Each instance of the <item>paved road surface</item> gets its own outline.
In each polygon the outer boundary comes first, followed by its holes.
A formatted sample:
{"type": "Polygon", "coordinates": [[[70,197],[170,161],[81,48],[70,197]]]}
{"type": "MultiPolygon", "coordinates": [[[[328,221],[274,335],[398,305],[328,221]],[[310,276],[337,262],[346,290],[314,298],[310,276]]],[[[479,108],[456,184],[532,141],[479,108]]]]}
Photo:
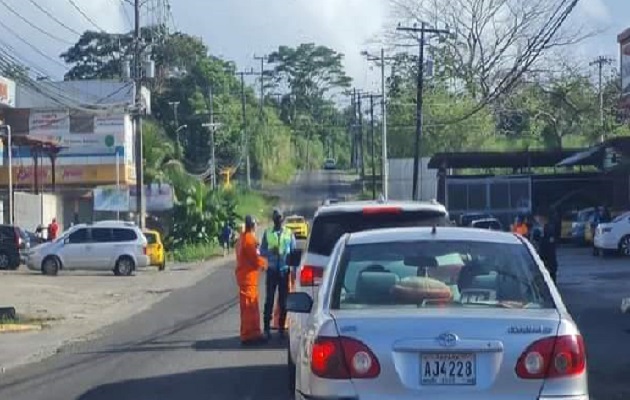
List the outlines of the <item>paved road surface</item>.
{"type": "MultiPolygon", "coordinates": [[[[286,351],[281,343],[273,343],[262,349],[239,349],[237,304],[232,265],[226,265],[196,286],[178,291],[151,309],[129,320],[106,329],[101,339],[68,347],[52,358],[38,364],[20,369],[0,377],[0,399],[21,400],[101,400],[105,399],[162,400],[218,399],[223,400],[288,400],[285,369],[286,351]]],[[[594,259],[586,249],[561,250],[559,285],[569,307],[586,337],[591,377],[591,395],[594,400],[630,399],[630,385],[627,379],[630,374],[630,315],[620,315],[619,304],[622,296],[630,296],[628,262],[620,259],[594,259]]],[[[324,172],[304,173],[286,195],[291,200],[285,203],[286,210],[308,215],[324,197],[344,196],[350,190],[339,174],[324,172]]]]}

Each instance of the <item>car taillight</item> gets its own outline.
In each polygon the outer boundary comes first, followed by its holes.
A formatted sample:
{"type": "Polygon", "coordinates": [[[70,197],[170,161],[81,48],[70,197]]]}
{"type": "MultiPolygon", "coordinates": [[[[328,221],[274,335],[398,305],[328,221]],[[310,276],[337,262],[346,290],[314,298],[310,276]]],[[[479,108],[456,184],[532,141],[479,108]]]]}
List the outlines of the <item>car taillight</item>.
{"type": "Polygon", "coordinates": [[[364,215],[383,214],[398,214],[402,212],[402,208],[398,207],[382,206],[378,206],[374,207],[364,207],[362,211],[364,215]]]}
{"type": "Polygon", "coordinates": [[[346,337],[323,337],[319,336],[315,341],[312,348],[311,357],[311,370],[316,376],[327,379],[357,379],[376,378],[380,373],[380,365],[374,353],[364,344],[358,340],[346,337]]]}
{"type": "Polygon", "coordinates": [[[143,246],[143,254],[146,255],[147,255],[147,246],[143,246]]]}
{"type": "Polygon", "coordinates": [[[17,227],[14,228],[15,239],[15,243],[17,248],[20,248],[22,243],[22,239],[19,231],[17,227]]]}
{"type": "Polygon", "coordinates": [[[316,266],[308,265],[304,265],[300,271],[300,286],[306,287],[309,286],[315,286],[320,284],[323,276],[323,268],[316,266]]]}
{"type": "Polygon", "coordinates": [[[523,379],[542,379],[557,378],[578,375],[584,372],[586,368],[586,358],[584,341],[581,335],[566,335],[564,336],[552,337],[539,340],[530,345],[522,354],[519,358],[516,367],[516,372],[517,376],[523,379]]]}

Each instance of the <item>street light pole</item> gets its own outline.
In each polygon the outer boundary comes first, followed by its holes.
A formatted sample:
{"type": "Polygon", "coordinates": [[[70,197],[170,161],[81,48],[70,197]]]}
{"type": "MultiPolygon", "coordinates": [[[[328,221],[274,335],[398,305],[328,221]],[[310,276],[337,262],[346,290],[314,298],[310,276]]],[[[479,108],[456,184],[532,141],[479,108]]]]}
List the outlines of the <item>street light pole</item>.
{"type": "Polygon", "coordinates": [[[413,178],[412,199],[415,201],[419,200],[419,192],[418,192],[420,160],[420,148],[423,131],[423,98],[424,76],[424,49],[426,34],[449,34],[448,30],[429,28],[427,23],[423,22],[419,28],[416,23],[411,27],[403,27],[399,25],[397,28],[398,31],[404,31],[420,33],[419,44],[419,56],[417,80],[416,122],[416,133],[414,151],[414,165],[413,178]]]}
{"type": "Polygon", "coordinates": [[[601,131],[600,136],[600,142],[603,143],[605,139],[605,131],[604,108],[604,99],[602,86],[603,74],[603,66],[611,64],[613,60],[609,58],[603,56],[599,56],[593,61],[589,63],[590,66],[597,65],[598,67],[598,87],[599,91],[600,123],[600,127],[601,131]]]}
{"type": "Polygon", "coordinates": [[[14,220],[13,187],[12,161],[12,134],[10,125],[2,125],[1,128],[6,131],[7,135],[7,144],[8,150],[7,154],[8,158],[8,189],[9,221],[9,225],[13,225],[14,220]]]}

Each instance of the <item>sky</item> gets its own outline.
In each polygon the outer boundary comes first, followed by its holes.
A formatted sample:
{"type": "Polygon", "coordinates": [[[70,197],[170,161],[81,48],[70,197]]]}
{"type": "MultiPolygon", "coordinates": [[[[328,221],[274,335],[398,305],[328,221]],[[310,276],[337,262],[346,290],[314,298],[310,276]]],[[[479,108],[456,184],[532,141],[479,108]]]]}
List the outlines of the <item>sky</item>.
{"type": "MultiPolygon", "coordinates": [[[[328,46],[344,54],[346,68],[356,87],[368,90],[377,89],[379,72],[371,68],[360,54],[361,50],[379,51],[374,41],[386,30],[394,27],[388,0],[170,0],[175,25],[178,30],[203,38],[213,54],[236,62],[239,68],[259,67],[259,63],[252,57],[268,54],[281,45],[294,46],[304,42],[313,42],[328,46]]],[[[0,45],[9,47],[14,55],[26,64],[54,79],[60,79],[65,71],[57,56],[79,38],[77,33],[87,29],[120,32],[131,29],[131,8],[123,5],[128,0],[0,0],[0,28],[5,32],[0,39],[0,45]],[[56,22],[39,8],[48,12],[61,23],[56,22]]],[[[570,22],[599,28],[602,32],[572,49],[576,58],[585,61],[601,55],[618,58],[616,35],[630,25],[630,0],[581,0],[570,22]]],[[[159,0],[145,0],[150,5],[159,0]]]]}

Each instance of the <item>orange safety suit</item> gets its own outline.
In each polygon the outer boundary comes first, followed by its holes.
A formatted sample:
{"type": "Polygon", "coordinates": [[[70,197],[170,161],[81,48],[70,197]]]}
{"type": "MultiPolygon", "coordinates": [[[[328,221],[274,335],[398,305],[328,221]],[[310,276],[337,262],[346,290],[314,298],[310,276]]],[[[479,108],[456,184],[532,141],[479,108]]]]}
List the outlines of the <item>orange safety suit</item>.
{"type": "Polygon", "coordinates": [[[527,224],[523,223],[517,223],[514,228],[514,232],[519,234],[523,236],[527,236],[528,232],[528,229],[527,224]]]}
{"type": "Polygon", "coordinates": [[[258,243],[254,232],[250,231],[246,231],[241,234],[237,245],[236,252],[237,264],[235,273],[237,283],[239,287],[240,317],[240,338],[242,342],[256,341],[262,338],[260,322],[259,295],[258,289],[259,275],[259,270],[267,268],[267,262],[265,258],[260,256],[258,249],[258,243]]]}

